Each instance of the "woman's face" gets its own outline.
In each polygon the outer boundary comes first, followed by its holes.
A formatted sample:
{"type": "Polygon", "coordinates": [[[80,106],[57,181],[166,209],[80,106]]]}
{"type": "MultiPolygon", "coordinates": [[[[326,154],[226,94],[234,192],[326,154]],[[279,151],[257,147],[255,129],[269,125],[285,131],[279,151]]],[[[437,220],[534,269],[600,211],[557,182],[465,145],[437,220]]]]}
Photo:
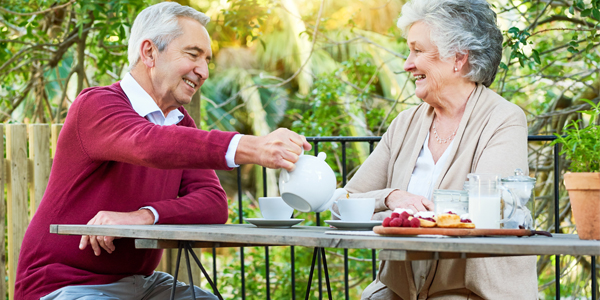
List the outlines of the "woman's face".
{"type": "Polygon", "coordinates": [[[440,59],[437,46],[432,43],[430,39],[430,29],[428,25],[422,22],[417,22],[411,26],[408,34],[407,41],[410,51],[410,53],[404,65],[405,71],[410,72],[416,80],[416,86],[415,93],[417,97],[428,103],[435,102],[439,97],[442,89],[452,83],[456,76],[454,73],[454,60],[444,61],[440,59]]]}

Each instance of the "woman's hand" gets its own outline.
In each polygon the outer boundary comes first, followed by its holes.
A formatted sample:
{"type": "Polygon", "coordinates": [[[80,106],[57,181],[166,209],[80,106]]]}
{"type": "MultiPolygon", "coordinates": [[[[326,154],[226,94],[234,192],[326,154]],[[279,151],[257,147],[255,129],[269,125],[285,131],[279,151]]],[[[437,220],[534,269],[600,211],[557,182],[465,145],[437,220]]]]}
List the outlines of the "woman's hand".
{"type": "Polygon", "coordinates": [[[415,213],[419,211],[432,211],[434,208],[434,203],[428,199],[424,197],[409,193],[405,191],[397,190],[392,191],[385,200],[386,206],[392,211],[397,208],[410,209],[414,211],[415,213]]]}

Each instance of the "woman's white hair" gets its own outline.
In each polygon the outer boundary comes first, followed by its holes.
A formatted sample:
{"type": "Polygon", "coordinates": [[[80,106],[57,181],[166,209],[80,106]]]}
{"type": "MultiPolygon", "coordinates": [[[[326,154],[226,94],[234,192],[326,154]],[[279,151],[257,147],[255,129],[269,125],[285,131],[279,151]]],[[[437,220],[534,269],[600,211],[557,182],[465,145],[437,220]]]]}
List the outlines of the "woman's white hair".
{"type": "Polygon", "coordinates": [[[163,51],[169,44],[173,40],[182,34],[182,30],[177,19],[184,17],[194,19],[204,26],[210,21],[210,18],[204,14],[190,7],[181,5],[175,2],[163,2],[144,9],[136,18],[132,27],[128,47],[129,70],[133,69],[137,63],[140,57],[140,46],[144,40],[151,40],[157,47],[159,51],[163,51]]]}
{"type": "Polygon", "coordinates": [[[438,48],[440,59],[451,59],[457,54],[468,54],[468,62],[469,72],[464,76],[472,81],[483,84],[488,87],[493,83],[502,57],[502,48],[503,36],[496,23],[496,14],[491,8],[490,4],[484,0],[412,0],[403,6],[397,25],[406,37],[411,26],[417,22],[422,22],[430,26],[430,34],[431,40],[438,48]]]}

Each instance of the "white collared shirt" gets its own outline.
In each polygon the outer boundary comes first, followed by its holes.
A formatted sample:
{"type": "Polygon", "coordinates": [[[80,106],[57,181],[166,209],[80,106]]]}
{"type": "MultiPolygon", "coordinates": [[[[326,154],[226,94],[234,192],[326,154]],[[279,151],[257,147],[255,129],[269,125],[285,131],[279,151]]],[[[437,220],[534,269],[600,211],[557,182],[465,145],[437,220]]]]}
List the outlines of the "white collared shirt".
{"type": "MultiPolygon", "coordinates": [[[[408,185],[407,192],[424,197],[428,199],[432,200],[433,186],[439,177],[451,150],[454,140],[453,140],[436,163],[434,162],[432,154],[428,146],[429,137],[429,132],[418,157],[408,185]]],[[[432,260],[420,260],[411,262],[411,266],[413,270],[413,277],[417,292],[417,295],[421,291],[432,264],[432,260]]]]}
{"type": "MultiPolygon", "coordinates": [[[[130,102],[133,108],[138,114],[154,124],[164,126],[174,125],[180,122],[185,116],[177,109],[170,111],[165,118],[165,116],[157,104],[153,99],[139,84],[131,75],[130,73],[126,73],[124,77],[120,82],[120,85],[130,102]]],[[[225,157],[227,162],[228,167],[232,168],[240,166],[234,163],[235,154],[242,134],[236,134],[231,140],[225,157]]],[[[158,213],[152,206],[147,206],[139,209],[149,209],[154,215],[155,219],[154,223],[158,223],[159,217],[158,213]]]]}

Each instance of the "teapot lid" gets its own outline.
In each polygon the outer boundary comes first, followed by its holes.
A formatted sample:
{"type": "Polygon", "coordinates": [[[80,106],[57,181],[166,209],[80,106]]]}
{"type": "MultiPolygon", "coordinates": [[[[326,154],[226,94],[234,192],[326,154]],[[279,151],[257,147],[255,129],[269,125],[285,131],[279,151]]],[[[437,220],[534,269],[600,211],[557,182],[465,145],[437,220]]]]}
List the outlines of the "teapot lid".
{"type": "Polygon", "coordinates": [[[528,176],[525,176],[523,171],[519,168],[518,168],[514,170],[515,175],[506,177],[501,179],[502,182],[518,182],[533,183],[537,180],[536,179],[528,176]]]}

